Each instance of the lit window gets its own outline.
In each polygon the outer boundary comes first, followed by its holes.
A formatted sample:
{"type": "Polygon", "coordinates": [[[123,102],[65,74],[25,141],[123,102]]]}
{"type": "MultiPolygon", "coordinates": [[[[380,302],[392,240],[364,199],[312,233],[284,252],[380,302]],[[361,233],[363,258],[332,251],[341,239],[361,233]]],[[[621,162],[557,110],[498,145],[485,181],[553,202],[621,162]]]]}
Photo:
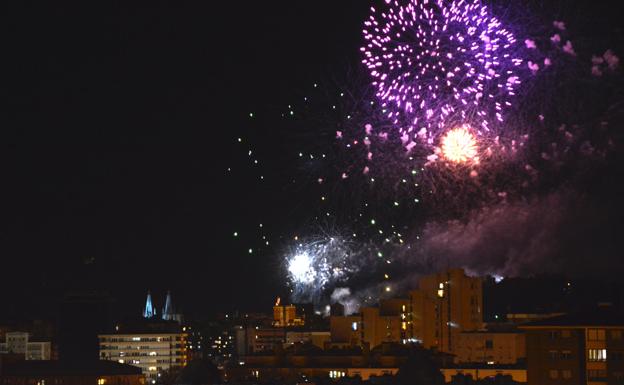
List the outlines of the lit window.
{"type": "Polygon", "coordinates": [[[593,362],[600,361],[606,361],[607,357],[607,353],[606,349],[589,349],[588,352],[588,361],[595,361],[593,362]]]}
{"type": "Polygon", "coordinates": [[[123,359],[119,359],[118,362],[122,364],[124,363],[124,360],[123,359]]]}
{"type": "Polygon", "coordinates": [[[140,341],[141,340],[140,337],[132,337],[132,341],[140,341]]]}
{"type": "Polygon", "coordinates": [[[558,370],[551,369],[550,371],[549,369],[549,378],[552,379],[557,379],[559,374],[558,370]]]}
{"type": "Polygon", "coordinates": [[[358,323],[356,322],[352,322],[352,329],[353,331],[357,331],[358,329],[358,323]]]}
{"type": "Polygon", "coordinates": [[[103,378],[99,378],[97,381],[97,383],[98,385],[102,385],[106,384],[106,379],[103,378]]]}
{"type": "Polygon", "coordinates": [[[147,369],[150,371],[156,371],[157,369],[157,367],[152,366],[147,369]]]}
{"type": "Polygon", "coordinates": [[[407,322],[402,322],[401,325],[402,330],[406,330],[407,328],[407,322]]]}
{"type": "Polygon", "coordinates": [[[437,293],[438,297],[442,298],[443,296],[444,298],[444,290],[442,289],[438,290],[437,293]]]}

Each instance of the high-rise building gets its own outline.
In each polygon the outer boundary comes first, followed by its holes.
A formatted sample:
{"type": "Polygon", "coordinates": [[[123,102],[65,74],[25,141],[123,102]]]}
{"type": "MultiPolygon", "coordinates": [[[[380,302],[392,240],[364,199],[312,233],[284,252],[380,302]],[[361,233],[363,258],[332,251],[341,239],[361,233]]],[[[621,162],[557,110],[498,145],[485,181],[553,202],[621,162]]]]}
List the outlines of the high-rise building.
{"type": "Polygon", "coordinates": [[[141,368],[146,377],[150,383],[155,383],[160,372],[176,367],[183,367],[187,364],[186,343],[187,335],[176,322],[154,320],[128,325],[117,325],[115,333],[97,335],[100,342],[100,359],[133,365],[141,368]]]}
{"type": "Polygon", "coordinates": [[[526,331],[528,383],[544,385],[554,384],[603,385],[624,383],[624,312],[607,305],[588,311],[559,316],[529,323],[518,327],[526,331]]]}
{"type": "Polygon", "coordinates": [[[410,313],[411,319],[408,320],[410,338],[421,341],[425,348],[434,348],[442,352],[453,353],[460,332],[477,330],[483,328],[483,320],[482,305],[483,301],[482,286],[482,279],[478,277],[467,277],[463,269],[449,269],[439,273],[423,277],[419,281],[418,289],[410,292],[410,313]]]}
{"type": "Polygon", "coordinates": [[[482,293],[481,278],[467,277],[462,269],[450,269],[443,272],[421,278],[418,289],[409,292],[409,298],[398,298],[381,300],[378,307],[362,307],[359,314],[347,316],[330,316],[330,326],[333,343],[357,345],[363,343],[372,348],[386,342],[419,342],[426,348],[434,348],[442,352],[453,353],[460,332],[477,330],[483,327],[482,314],[482,293]]]}

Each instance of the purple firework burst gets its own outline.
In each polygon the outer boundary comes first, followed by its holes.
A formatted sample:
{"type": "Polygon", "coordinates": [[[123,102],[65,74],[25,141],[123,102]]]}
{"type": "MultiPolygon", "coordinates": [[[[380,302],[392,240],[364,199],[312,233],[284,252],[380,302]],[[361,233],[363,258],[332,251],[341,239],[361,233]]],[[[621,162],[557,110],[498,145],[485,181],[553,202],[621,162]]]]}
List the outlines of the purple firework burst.
{"type": "Polygon", "coordinates": [[[385,114],[400,131],[403,137],[424,140],[429,144],[437,143],[441,134],[459,124],[469,124],[480,133],[498,132],[496,127],[503,121],[504,110],[511,106],[514,90],[520,82],[516,69],[523,61],[514,55],[515,38],[511,32],[503,28],[500,21],[490,15],[486,6],[477,0],[403,0],[408,4],[402,5],[400,0],[384,0],[388,5],[387,11],[381,12],[372,7],[363,31],[366,43],[361,49],[364,54],[363,62],[369,69],[385,114]]]}

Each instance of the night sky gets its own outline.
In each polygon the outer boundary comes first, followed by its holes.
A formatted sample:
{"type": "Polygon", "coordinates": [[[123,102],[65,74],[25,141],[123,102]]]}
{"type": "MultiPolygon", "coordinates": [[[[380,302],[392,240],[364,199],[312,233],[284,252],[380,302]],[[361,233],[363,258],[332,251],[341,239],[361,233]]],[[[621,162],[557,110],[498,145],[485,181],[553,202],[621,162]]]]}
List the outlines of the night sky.
{"type": "MultiPolygon", "coordinates": [[[[299,233],[312,216],[307,209],[316,192],[297,185],[302,172],[296,165],[298,152],[277,122],[280,112],[314,85],[358,66],[362,21],[368,13],[369,2],[361,0],[317,1],[140,3],[46,2],[37,3],[15,2],[4,11],[8,28],[3,55],[6,100],[2,109],[0,167],[2,171],[0,249],[3,261],[0,300],[11,315],[48,314],[62,295],[71,290],[100,289],[115,297],[123,312],[140,312],[148,288],[160,299],[168,289],[187,312],[198,313],[237,308],[267,310],[276,296],[286,294],[279,253],[286,240],[299,233]],[[270,242],[269,247],[259,239],[264,234],[270,242]]],[[[580,29],[588,36],[612,31],[615,24],[607,19],[608,5],[579,4],[578,8],[568,4],[564,11],[571,19],[587,21],[580,29]],[[602,17],[601,31],[595,32],[596,18],[579,16],[589,10],[602,17]]],[[[611,230],[607,243],[621,235],[618,211],[594,221],[611,230]]],[[[606,179],[620,170],[607,168],[606,179]]],[[[621,264],[621,259],[609,259],[608,264],[621,264]]],[[[558,10],[562,7],[545,4],[544,8],[558,10]]],[[[611,255],[615,246],[605,245],[611,255]]]]}

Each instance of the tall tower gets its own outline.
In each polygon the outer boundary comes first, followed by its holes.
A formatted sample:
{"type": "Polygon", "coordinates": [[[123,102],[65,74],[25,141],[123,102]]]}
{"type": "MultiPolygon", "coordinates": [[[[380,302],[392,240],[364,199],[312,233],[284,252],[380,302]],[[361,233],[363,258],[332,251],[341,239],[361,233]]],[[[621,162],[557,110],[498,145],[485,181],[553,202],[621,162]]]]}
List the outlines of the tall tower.
{"type": "Polygon", "coordinates": [[[151,318],[155,316],[156,316],[156,312],[154,307],[153,307],[151,295],[150,291],[148,291],[147,296],[146,302],[145,309],[143,314],[144,318],[151,318]]]}
{"type": "Polygon", "coordinates": [[[410,292],[410,299],[412,311],[411,320],[411,328],[412,338],[421,340],[425,348],[435,348],[443,352],[454,353],[459,333],[466,331],[474,331],[483,327],[482,305],[483,301],[482,288],[482,279],[477,277],[467,277],[463,269],[452,268],[439,273],[422,277],[419,281],[419,289],[410,292]]]}
{"type": "Polygon", "coordinates": [[[170,291],[168,291],[166,296],[165,305],[162,312],[162,319],[165,320],[173,320],[174,318],[174,313],[172,304],[171,295],[170,291]]]}

